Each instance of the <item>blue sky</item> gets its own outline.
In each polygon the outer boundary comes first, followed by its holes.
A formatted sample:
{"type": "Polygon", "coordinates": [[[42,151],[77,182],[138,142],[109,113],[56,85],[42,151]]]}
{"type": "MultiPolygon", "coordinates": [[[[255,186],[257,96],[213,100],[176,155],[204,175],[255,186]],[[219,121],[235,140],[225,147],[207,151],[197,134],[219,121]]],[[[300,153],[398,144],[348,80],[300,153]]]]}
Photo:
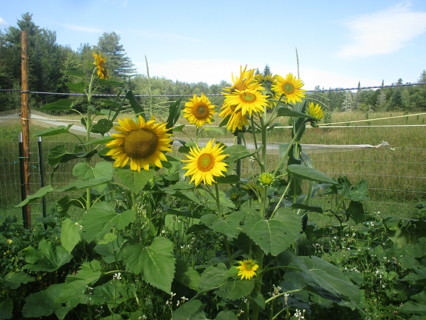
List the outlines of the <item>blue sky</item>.
{"type": "Polygon", "coordinates": [[[297,74],[296,47],[298,52],[300,64],[300,77],[305,83],[305,89],[313,89],[318,85],[325,88],[348,87],[379,85],[384,80],[385,84],[390,84],[402,78],[404,82],[416,82],[426,66],[426,0],[361,0],[353,1],[331,0],[303,0],[297,1],[279,0],[247,1],[217,0],[206,1],[182,0],[37,0],[3,1],[0,12],[0,30],[15,25],[25,11],[33,14],[33,21],[39,26],[56,32],[57,43],[78,49],[82,43],[95,45],[103,32],[115,32],[119,34],[124,48],[140,73],[145,75],[145,55],[149,62],[150,75],[188,82],[202,81],[212,84],[225,80],[231,82],[231,73],[238,74],[240,64],[262,70],[267,63],[274,73],[284,75],[290,72],[297,74]]]}

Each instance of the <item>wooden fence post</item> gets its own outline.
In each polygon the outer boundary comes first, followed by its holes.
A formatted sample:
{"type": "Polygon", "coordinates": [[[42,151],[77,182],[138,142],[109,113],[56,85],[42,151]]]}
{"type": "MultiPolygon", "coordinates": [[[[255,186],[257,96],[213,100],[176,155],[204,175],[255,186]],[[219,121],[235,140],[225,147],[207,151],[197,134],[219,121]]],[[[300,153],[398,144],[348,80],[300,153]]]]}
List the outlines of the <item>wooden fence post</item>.
{"type": "MultiPolygon", "coordinates": [[[[22,153],[23,161],[23,171],[24,179],[23,179],[25,190],[25,194],[26,198],[30,193],[29,174],[29,159],[30,155],[29,144],[29,122],[30,118],[29,107],[29,98],[28,75],[28,35],[26,31],[22,31],[21,34],[21,109],[22,137],[23,155],[22,153]]],[[[23,212],[23,220],[25,228],[31,228],[31,212],[30,207],[27,203],[23,212]]]]}

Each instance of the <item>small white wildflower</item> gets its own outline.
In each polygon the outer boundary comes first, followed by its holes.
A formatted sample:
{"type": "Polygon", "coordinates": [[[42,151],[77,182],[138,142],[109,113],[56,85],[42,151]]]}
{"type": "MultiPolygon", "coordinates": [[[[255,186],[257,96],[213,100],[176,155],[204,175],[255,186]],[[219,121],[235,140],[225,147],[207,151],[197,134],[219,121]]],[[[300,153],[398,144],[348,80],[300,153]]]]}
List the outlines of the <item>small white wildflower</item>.
{"type": "Polygon", "coordinates": [[[285,293],[284,296],[284,302],[287,307],[288,304],[288,299],[290,295],[291,294],[285,293]]]}
{"type": "Polygon", "coordinates": [[[119,271],[118,273],[114,273],[113,278],[113,280],[121,280],[122,278],[121,279],[121,274],[119,271]]]}

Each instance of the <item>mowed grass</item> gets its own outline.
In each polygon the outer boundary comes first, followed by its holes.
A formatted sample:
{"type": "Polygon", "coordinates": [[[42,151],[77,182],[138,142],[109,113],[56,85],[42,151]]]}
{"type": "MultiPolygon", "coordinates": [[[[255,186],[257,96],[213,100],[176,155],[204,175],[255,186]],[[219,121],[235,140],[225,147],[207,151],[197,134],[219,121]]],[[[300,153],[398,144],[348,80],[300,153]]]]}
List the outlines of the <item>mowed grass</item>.
{"type": "MultiPolygon", "coordinates": [[[[347,176],[354,185],[361,180],[368,180],[371,200],[365,206],[371,211],[406,216],[414,215],[416,203],[426,199],[426,161],[425,127],[356,127],[368,125],[421,125],[425,123],[426,115],[407,116],[402,113],[370,113],[367,118],[371,122],[343,123],[344,128],[307,128],[301,144],[346,145],[377,145],[384,141],[390,145],[378,148],[314,149],[305,146],[305,150],[311,158],[315,167],[332,177],[347,176]],[[375,121],[373,119],[398,116],[398,118],[375,121]]],[[[0,122],[0,161],[1,167],[0,176],[0,208],[1,216],[20,213],[20,209],[13,208],[20,200],[19,161],[17,139],[20,128],[20,121],[0,122]]],[[[47,154],[57,143],[63,143],[71,147],[77,140],[73,137],[64,134],[43,139],[43,155],[47,175],[46,184],[63,185],[72,179],[72,163],[62,165],[50,181],[51,169],[47,163],[47,154]]],[[[37,137],[31,136],[31,189],[34,193],[40,186],[38,173],[39,167],[37,155],[37,137]]],[[[275,144],[286,143],[291,139],[291,130],[286,128],[276,128],[269,133],[268,141],[275,144]]],[[[366,114],[360,112],[332,113],[331,122],[340,122],[366,120],[366,114]]],[[[194,135],[195,131],[193,127],[187,126],[183,132],[175,132],[173,136],[186,140],[194,135]]],[[[221,136],[216,130],[205,133],[203,137],[215,137],[219,140],[232,140],[233,136],[225,132],[221,136]]],[[[253,165],[248,158],[243,163],[243,175],[253,174],[253,165]]],[[[273,169],[278,160],[278,154],[275,150],[269,156],[268,168],[273,169]]],[[[31,126],[31,135],[46,128],[31,126]]],[[[328,205],[328,199],[320,199],[323,205],[328,205]]],[[[180,118],[180,124],[187,124],[186,119],[180,118]]],[[[67,119],[67,116],[60,116],[56,119],[67,119]]],[[[212,125],[219,124],[218,118],[212,125]]],[[[286,125],[287,118],[281,124],[286,125]]]]}

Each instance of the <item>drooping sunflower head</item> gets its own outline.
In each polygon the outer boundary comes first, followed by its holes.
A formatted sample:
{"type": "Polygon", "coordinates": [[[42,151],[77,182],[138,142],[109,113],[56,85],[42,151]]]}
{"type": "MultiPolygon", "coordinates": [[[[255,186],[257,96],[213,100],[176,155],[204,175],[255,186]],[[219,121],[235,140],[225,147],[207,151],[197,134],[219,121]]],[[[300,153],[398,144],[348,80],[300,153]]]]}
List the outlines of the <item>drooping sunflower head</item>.
{"type": "Polygon", "coordinates": [[[247,115],[242,115],[242,114],[241,110],[237,111],[234,109],[236,109],[236,105],[230,105],[226,103],[225,102],[222,106],[220,114],[219,112],[219,117],[225,118],[229,117],[226,125],[227,129],[231,132],[235,132],[237,130],[242,130],[244,126],[248,124],[249,122],[247,115]]]}
{"type": "Polygon", "coordinates": [[[216,182],[213,178],[223,176],[226,171],[227,164],[223,160],[229,155],[223,153],[224,145],[219,144],[213,145],[216,140],[212,139],[207,144],[205,147],[200,149],[198,146],[191,148],[187,156],[188,160],[182,160],[182,162],[187,162],[187,165],[182,168],[188,170],[183,176],[191,176],[190,183],[194,182],[197,187],[202,182],[211,185],[216,182]]]}
{"type": "Polygon", "coordinates": [[[258,86],[259,84],[255,77],[255,69],[251,69],[247,70],[247,64],[244,68],[240,65],[240,73],[238,77],[234,77],[233,73],[232,76],[232,82],[233,82],[232,86],[223,88],[225,89],[223,90],[231,93],[237,90],[243,91],[258,86]]]}
{"type": "Polygon", "coordinates": [[[211,123],[215,112],[215,106],[210,101],[203,93],[200,97],[193,95],[193,98],[188,101],[185,105],[184,111],[184,116],[188,121],[190,123],[200,127],[206,123],[211,123]]]}
{"type": "Polygon", "coordinates": [[[241,264],[235,268],[239,270],[237,275],[241,277],[241,280],[245,279],[249,280],[256,275],[256,271],[258,270],[259,266],[259,265],[255,263],[252,259],[248,259],[248,260],[237,261],[241,264]]]}
{"type": "Polygon", "coordinates": [[[147,121],[143,117],[138,116],[137,122],[129,118],[122,120],[118,120],[120,125],[114,127],[119,133],[110,135],[115,138],[105,145],[111,149],[106,153],[115,160],[114,167],[125,167],[129,162],[131,170],[137,171],[146,170],[150,170],[150,166],[162,167],[162,161],[168,161],[163,152],[171,152],[172,139],[170,138],[171,134],[167,133],[170,129],[166,129],[166,123],[155,123],[154,119],[147,121]]]}
{"type": "Polygon", "coordinates": [[[235,106],[235,111],[241,111],[243,116],[247,114],[251,117],[253,113],[260,113],[264,111],[264,108],[267,104],[267,99],[268,97],[258,90],[258,86],[257,88],[244,90],[244,91],[237,90],[233,93],[225,94],[225,104],[235,106]]]}
{"type": "Polygon", "coordinates": [[[324,113],[320,105],[312,102],[308,102],[308,107],[306,111],[307,114],[314,117],[318,119],[322,119],[324,117],[324,113]]]}
{"type": "Polygon", "coordinates": [[[286,97],[287,102],[292,103],[301,102],[304,96],[304,89],[301,89],[304,84],[302,80],[296,78],[293,74],[290,73],[284,78],[279,75],[275,75],[275,84],[272,85],[272,90],[274,90],[278,97],[278,98],[283,95],[286,97]]]}
{"type": "Polygon", "coordinates": [[[93,51],[92,55],[95,60],[93,63],[96,67],[97,74],[100,79],[107,79],[109,78],[107,70],[105,66],[105,65],[107,58],[103,58],[101,54],[100,53],[98,54],[94,52],[93,51]]]}

